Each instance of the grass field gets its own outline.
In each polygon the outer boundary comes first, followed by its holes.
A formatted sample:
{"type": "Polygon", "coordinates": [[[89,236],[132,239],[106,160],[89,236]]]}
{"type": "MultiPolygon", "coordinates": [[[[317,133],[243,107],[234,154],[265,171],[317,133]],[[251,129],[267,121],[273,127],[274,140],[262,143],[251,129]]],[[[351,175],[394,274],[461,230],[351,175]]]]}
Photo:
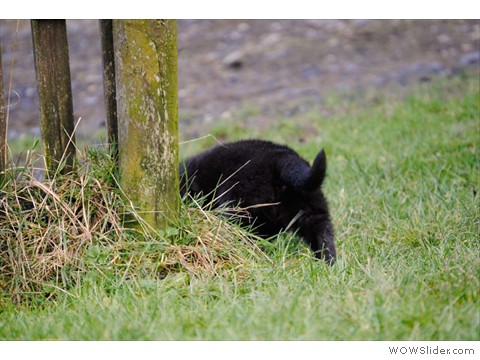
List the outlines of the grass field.
{"type": "MultiPolygon", "coordinates": [[[[118,272],[109,273],[89,271],[73,286],[49,299],[20,304],[5,302],[0,312],[0,339],[19,340],[54,339],[87,340],[353,340],[480,340],[480,246],[479,237],[480,215],[480,96],[478,78],[458,77],[410,88],[401,95],[373,95],[359,101],[333,96],[325,104],[344,109],[337,115],[320,115],[314,112],[296,118],[282,119],[268,129],[245,129],[241,126],[221,127],[211,130],[215,136],[223,138],[261,137],[287,143],[310,161],[322,146],[326,149],[329,167],[324,192],[329,200],[336,232],[338,260],[332,267],[313,259],[307,247],[291,236],[280,236],[277,242],[262,245],[263,250],[241,251],[239,262],[216,273],[176,268],[160,278],[141,274],[130,280],[118,272]]],[[[200,142],[182,145],[182,153],[187,154],[207,144],[200,142]]],[[[138,251],[128,258],[144,256],[151,248],[138,251]]],[[[175,243],[176,229],[170,229],[169,237],[175,243]]],[[[91,256],[91,261],[101,261],[101,256],[91,256]]]]}

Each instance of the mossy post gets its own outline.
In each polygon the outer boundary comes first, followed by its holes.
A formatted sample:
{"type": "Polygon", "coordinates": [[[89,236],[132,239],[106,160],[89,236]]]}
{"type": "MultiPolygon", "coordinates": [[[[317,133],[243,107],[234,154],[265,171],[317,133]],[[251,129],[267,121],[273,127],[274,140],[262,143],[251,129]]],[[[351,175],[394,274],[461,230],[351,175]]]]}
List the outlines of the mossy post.
{"type": "Polygon", "coordinates": [[[106,113],[107,135],[111,153],[116,159],[118,156],[118,131],[117,110],[115,80],[115,66],[113,40],[113,21],[107,19],[105,20],[100,20],[100,28],[102,44],[103,83],[104,89],[104,95],[106,107],[106,113]]]}
{"type": "Polygon", "coordinates": [[[178,137],[177,62],[177,29],[175,20],[114,20],[113,24],[119,141],[119,164],[121,176],[121,185],[126,195],[138,209],[143,219],[155,229],[167,227],[169,219],[174,219],[179,213],[178,137]]]}
{"type": "Polygon", "coordinates": [[[40,110],[41,130],[44,147],[47,169],[50,174],[55,174],[60,167],[61,172],[65,173],[72,170],[75,153],[75,143],[72,94],[66,24],[65,20],[31,20],[34,52],[35,67],[40,110]]]}
{"type": "Polygon", "coordinates": [[[6,136],[7,130],[6,107],[4,93],[3,82],[2,59],[0,50],[0,185],[1,185],[4,174],[7,164],[7,141],[6,136]]]}

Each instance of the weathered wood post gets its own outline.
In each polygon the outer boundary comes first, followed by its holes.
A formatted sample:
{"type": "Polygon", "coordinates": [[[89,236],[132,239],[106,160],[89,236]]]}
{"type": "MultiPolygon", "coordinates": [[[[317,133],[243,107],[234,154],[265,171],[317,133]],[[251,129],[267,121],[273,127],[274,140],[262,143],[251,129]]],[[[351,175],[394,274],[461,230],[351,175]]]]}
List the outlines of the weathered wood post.
{"type": "Polygon", "coordinates": [[[113,20],[100,20],[100,28],[102,44],[103,83],[104,87],[104,94],[106,109],[107,138],[110,145],[110,152],[116,159],[118,156],[118,131],[117,110],[115,80],[115,66],[113,42],[113,20]]]}
{"type": "Polygon", "coordinates": [[[169,220],[177,216],[179,209],[178,159],[177,58],[177,29],[175,20],[113,20],[118,122],[119,128],[119,164],[121,176],[121,185],[125,193],[139,210],[143,219],[155,228],[165,227],[169,220]]]}
{"type": "Polygon", "coordinates": [[[0,185],[7,165],[7,130],[6,107],[4,93],[3,82],[2,59],[1,54],[0,50],[0,185]]]}
{"type": "Polygon", "coordinates": [[[72,96],[66,24],[65,20],[31,20],[35,66],[40,109],[41,129],[47,168],[48,172],[53,174],[60,168],[62,174],[72,170],[73,162],[75,155],[75,143],[72,96]]]}

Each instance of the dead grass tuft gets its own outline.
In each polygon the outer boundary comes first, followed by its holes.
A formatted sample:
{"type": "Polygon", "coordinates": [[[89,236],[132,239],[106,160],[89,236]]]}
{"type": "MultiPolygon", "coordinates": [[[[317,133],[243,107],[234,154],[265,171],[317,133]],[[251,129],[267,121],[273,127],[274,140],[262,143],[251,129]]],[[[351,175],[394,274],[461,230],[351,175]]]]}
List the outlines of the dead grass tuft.
{"type": "Polygon", "coordinates": [[[105,169],[113,169],[112,161],[108,156],[97,153],[93,156],[86,157],[74,173],[40,181],[33,175],[39,171],[30,166],[8,170],[0,194],[0,291],[5,299],[18,303],[51,297],[60,292],[68,292],[72,287],[80,285],[85,274],[99,276],[118,284],[126,281],[166,277],[173,273],[182,272],[192,276],[222,276],[234,274],[238,277],[246,276],[256,260],[268,259],[253,242],[250,233],[223,218],[213,211],[205,211],[193,201],[182,207],[180,218],[170,222],[172,227],[162,230],[154,230],[148,227],[119,190],[113,174],[105,169]],[[134,220],[140,225],[132,228],[126,226],[125,219],[134,220]]]}

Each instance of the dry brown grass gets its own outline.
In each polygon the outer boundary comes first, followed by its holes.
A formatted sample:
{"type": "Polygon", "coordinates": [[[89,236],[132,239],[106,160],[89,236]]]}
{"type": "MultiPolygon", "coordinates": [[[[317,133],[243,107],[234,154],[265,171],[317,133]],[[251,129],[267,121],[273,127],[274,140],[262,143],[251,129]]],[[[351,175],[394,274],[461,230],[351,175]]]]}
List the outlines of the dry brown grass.
{"type": "Polygon", "coordinates": [[[268,259],[253,242],[251,234],[211,211],[205,211],[193,201],[187,206],[182,206],[181,216],[170,223],[171,227],[164,230],[155,231],[146,225],[117,187],[112,174],[104,170],[112,167],[109,157],[97,154],[94,161],[90,158],[83,160],[83,164],[73,173],[39,181],[34,175],[36,171],[31,165],[7,171],[5,183],[0,191],[0,291],[4,298],[17,303],[52,296],[60,291],[69,293],[69,289],[80,284],[85,273],[95,274],[113,281],[137,280],[141,278],[162,278],[176,272],[183,272],[193,276],[223,276],[230,273],[242,277],[252,268],[251,259],[268,259]],[[125,219],[134,220],[139,224],[133,228],[127,227],[125,219]]]}

